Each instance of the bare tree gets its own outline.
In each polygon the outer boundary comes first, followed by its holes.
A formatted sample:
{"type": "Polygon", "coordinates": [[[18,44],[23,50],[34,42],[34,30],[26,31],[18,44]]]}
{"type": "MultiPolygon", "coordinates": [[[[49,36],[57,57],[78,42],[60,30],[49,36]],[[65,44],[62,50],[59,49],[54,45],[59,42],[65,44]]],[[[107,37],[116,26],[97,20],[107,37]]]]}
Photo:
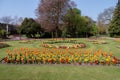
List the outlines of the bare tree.
{"type": "Polygon", "coordinates": [[[9,24],[14,20],[10,17],[12,16],[4,16],[0,19],[1,23],[9,24]]]}
{"type": "Polygon", "coordinates": [[[14,16],[13,20],[14,20],[12,24],[16,26],[15,27],[17,31],[19,33],[19,37],[21,41],[21,34],[19,29],[24,19],[22,17],[14,16]]]}
{"type": "Polygon", "coordinates": [[[114,11],[114,7],[110,7],[110,8],[105,9],[103,12],[98,15],[98,21],[100,21],[105,24],[107,24],[111,21],[114,11]]]}
{"type": "Polygon", "coordinates": [[[20,26],[23,21],[23,18],[21,17],[14,16],[13,21],[12,25],[13,24],[17,26],[20,26]]]}
{"type": "Polygon", "coordinates": [[[13,19],[12,20],[11,16],[5,16],[0,19],[1,23],[5,23],[6,25],[7,36],[8,38],[9,30],[9,24],[12,23],[13,19]]]}
{"type": "Polygon", "coordinates": [[[108,33],[108,27],[107,27],[111,20],[114,12],[114,7],[110,7],[106,9],[104,11],[98,15],[97,24],[99,28],[99,30],[106,31],[104,32],[108,33]]]}
{"type": "Polygon", "coordinates": [[[73,7],[74,4],[75,3],[70,0],[40,0],[40,3],[37,9],[37,14],[36,12],[39,22],[41,23],[42,27],[50,31],[54,31],[55,33],[55,37],[58,37],[58,32],[61,26],[59,26],[63,23],[63,19],[62,21],[64,15],[67,11],[68,10],[72,7],[73,7]]]}

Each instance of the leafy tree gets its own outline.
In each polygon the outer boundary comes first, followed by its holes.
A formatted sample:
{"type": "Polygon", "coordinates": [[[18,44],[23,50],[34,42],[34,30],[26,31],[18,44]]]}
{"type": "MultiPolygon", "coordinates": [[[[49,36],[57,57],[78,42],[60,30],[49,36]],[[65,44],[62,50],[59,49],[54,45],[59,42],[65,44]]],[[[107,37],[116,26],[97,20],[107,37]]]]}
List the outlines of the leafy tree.
{"type": "Polygon", "coordinates": [[[83,31],[81,31],[84,36],[85,36],[87,37],[92,36],[96,34],[98,29],[95,23],[97,23],[90,18],[91,17],[85,16],[84,19],[84,25],[81,30],[83,31]],[[86,35],[84,35],[84,34],[85,34],[86,35]]]}
{"type": "Polygon", "coordinates": [[[41,32],[41,28],[40,24],[35,21],[34,19],[30,18],[25,18],[23,22],[22,23],[21,27],[19,29],[19,33],[26,34],[26,36],[32,38],[32,37],[36,37],[37,33],[38,34],[40,38],[41,32]]]}
{"type": "Polygon", "coordinates": [[[111,37],[115,36],[113,37],[118,36],[120,35],[120,0],[118,0],[118,2],[114,12],[113,17],[109,26],[109,30],[110,36],[113,36],[111,37]]]}
{"type": "Polygon", "coordinates": [[[64,20],[63,20],[65,24],[64,23],[63,33],[64,37],[66,33],[66,36],[71,37],[77,37],[78,36],[78,32],[81,26],[81,20],[82,22],[81,18],[82,20],[81,15],[81,11],[79,9],[75,8],[69,10],[68,11],[65,15],[64,18],[64,20]],[[71,32],[72,32],[72,33],[71,34],[71,32]]]}
{"type": "Polygon", "coordinates": [[[96,25],[94,24],[93,24],[90,29],[90,31],[91,35],[96,36],[98,33],[98,29],[96,25]]]}
{"type": "Polygon", "coordinates": [[[75,8],[68,10],[67,14],[64,16],[64,23],[65,23],[64,27],[62,31],[63,31],[63,35],[69,37],[86,37],[84,36],[88,37],[91,33],[91,35],[95,35],[97,30],[96,31],[97,27],[95,25],[94,21],[90,18],[87,16],[81,16],[81,11],[79,9],[75,8]]]}
{"type": "Polygon", "coordinates": [[[41,25],[45,30],[53,32],[54,36],[54,37],[58,37],[59,34],[58,34],[61,28],[61,24],[63,23],[63,17],[65,13],[66,15],[67,10],[68,10],[72,7],[73,7],[74,4],[75,3],[70,0],[40,0],[40,4],[38,5],[37,12],[38,21],[42,24],[41,25]]]}
{"type": "Polygon", "coordinates": [[[107,26],[105,25],[100,21],[97,22],[98,32],[100,34],[106,34],[107,32],[106,33],[107,26]]]}

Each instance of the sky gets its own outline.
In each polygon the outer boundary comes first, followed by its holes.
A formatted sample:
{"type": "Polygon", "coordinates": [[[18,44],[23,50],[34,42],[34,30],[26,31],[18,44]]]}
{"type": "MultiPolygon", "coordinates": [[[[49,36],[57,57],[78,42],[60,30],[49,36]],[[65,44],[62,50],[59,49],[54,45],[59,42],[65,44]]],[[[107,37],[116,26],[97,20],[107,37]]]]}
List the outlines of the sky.
{"type": "MultiPolygon", "coordinates": [[[[22,18],[27,17],[36,18],[35,11],[35,9],[37,9],[39,2],[39,0],[0,0],[0,18],[4,16],[8,16],[15,17],[13,16],[24,17],[22,18]]],[[[79,7],[80,11],[81,9],[82,15],[91,17],[92,19],[96,21],[97,19],[98,14],[99,14],[104,11],[104,9],[111,7],[115,7],[118,0],[73,0],[76,4],[78,9],[79,7]]]]}

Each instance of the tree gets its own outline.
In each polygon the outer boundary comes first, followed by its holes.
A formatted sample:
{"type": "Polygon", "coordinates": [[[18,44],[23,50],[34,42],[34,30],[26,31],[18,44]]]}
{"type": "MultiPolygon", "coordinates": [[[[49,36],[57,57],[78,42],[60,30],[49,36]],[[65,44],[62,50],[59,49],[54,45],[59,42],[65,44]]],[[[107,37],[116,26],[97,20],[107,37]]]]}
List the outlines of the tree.
{"type": "Polygon", "coordinates": [[[101,34],[106,34],[104,33],[108,34],[108,25],[110,22],[112,18],[114,10],[114,7],[110,7],[106,9],[104,11],[98,15],[97,25],[99,30],[100,35],[101,34]]]}
{"type": "Polygon", "coordinates": [[[71,37],[78,37],[78,33],[80,28],[83,21],[81,15],[81,11],[79,9],[75,8],[72,9],[69,9],[65,15],[64,14],[64,18],[63,22],[65,23],[64,26],[63,31],[62,29],[63,33],[64,37],[66,33],[66,36],[71,37]],[[72,32],[72,33],[71,34],[71,32],[72,32]]]}
{"type": "Polygon", "coordinates": [[[98,33],[98,29],[96,25],[96,24],[93,23],[90,29],[90,33],[89,31],[91,37],[92,34],[92,36],[96,36],[98,33]]]}
{"type": "Polygon", "coordinates": [[[81,16],[81,11],[79,9],[75,8],[68,10],[67,14],[64,16],[64,23],[65,23],[64,27],[62,31],[63,31],[63,36],[65,36],[65,33],[67,37],[86,37],[84,36],[88,37],[91,33],[91,35],[95,35],[97,30],[96,31],[97,27],[95,25],[94,21],[90,18],[87,16],[81,16]]]}
{"type": "Polygon", "coordinates": [[[106,34],[107,33],[106,30],[107,26],[103,26],[105,25],[101,22],[99,21],[97,22],[98,32],[100,34],[106,34]]]}
{"type": "Polygon", "coordinates": [[[118,0],[118,2],[115,9],[112,20],[111,21],[109,26],[109,30],[110,36],[115,36],[113,37],[118,36],[120,35],[120,0],[118,0]]]}
{"type": "Polygon", "coordinates": [[[86,26],[85,24],[86,28],[85,27],[86,31],[86,37],[93,36],[95,36],[97,34],[98,30],[97,25],[96,27],[96,22],[89,17],[87,16],[85,16],[85,22],[86,26]]]}
{"type": "Polygon", "coordinates": [[[11,16],[4,16],[0,19],[1,23],[9,24],[12,23],[13,19],[12,20],[11,16]]]}
{"type": "Polygon", "coordinates": [[[14,28],[17,32],[19,35],[21,41],[21,34],[19,29],[23,21],[23,18],[21,17],[14,16],[13,21],[13,23],[12,23],[15,27],[14,28]]]}
{"type": "Polygon", "coordinates": [[[55,37],[58,37],[58,33],[61,28],[61,24],[63,23],[63,17],[64,15],[67,11],[68,10],[72,7],[73,7],[74,4],[75,3],[69,0],[40,0],[40,3],[37,9],[37,13],[36,13],[40,23],[41,23],[41,26],[45,29],[50,30],[48,31],[53,31],[55,35],[55,37]]]}
{"type": "Polygon", "coordinates": [[[33,38],[31,37],[36,37],[36,35],[39,35],[40,38],[41,32],[41,28],[40,24],[35,21],[34,19],[30,18],[25,18],[23,22],[22,23],[21,28],[20,26],[19,31],[20,35],[21,33],[26,35],[28,37],[33,38]]]}
{"type": "Polygon", "coordinates": [[[5,23],[6,25],[6,32],[8,33],[6,33],[8,37],[9,31],[9,24],[14,20],[9,16],[5,16],[0,19],[1,23],[5,23]]]}
{"type": "Polygon", "coordinates": [[[20,26],[22,24],[23,20],[23,18],[21,17],[14,16],[12,24],[16,26],[20,26]]]}

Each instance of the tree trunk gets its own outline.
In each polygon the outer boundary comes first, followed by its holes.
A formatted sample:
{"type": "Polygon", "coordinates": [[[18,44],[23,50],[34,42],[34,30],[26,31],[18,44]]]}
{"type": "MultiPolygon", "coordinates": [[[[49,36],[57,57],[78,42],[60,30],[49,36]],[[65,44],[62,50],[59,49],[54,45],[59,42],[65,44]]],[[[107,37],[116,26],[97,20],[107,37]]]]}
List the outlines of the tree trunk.
{"type": "Polygon", "coordinates": [[[55,32],[55,38],[58,38],[58,29],[56,29],[55,32]]]}
{"type": "Polygon", "coordinates": [[[21,33],[19,33],[19,38],[21,41],[21,33]]]}

